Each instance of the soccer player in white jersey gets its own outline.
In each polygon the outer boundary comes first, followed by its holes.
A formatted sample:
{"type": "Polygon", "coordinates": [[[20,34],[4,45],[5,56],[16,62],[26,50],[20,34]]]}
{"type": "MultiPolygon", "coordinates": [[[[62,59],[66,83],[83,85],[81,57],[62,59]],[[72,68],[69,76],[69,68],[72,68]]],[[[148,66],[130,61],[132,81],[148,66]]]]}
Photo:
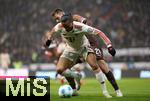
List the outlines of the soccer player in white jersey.
{"type": "MultiPolygon", "coordinates": [[[[103,52],[101,48],[99,48],[100,46],[100,44],[98,40],[97,36],[93,35],[86,35],[86,36],[88,39],[92,48],[94,49],[96,56],[97,61],[99,66],[102,70],[103,72],[106,76],[110,83],[114,89],[116,93],[117,97],[122,97],[123,95],[119,88],[119,87],[115,79],[113,74],[109,68],[108,67],[107,63],[106,63],[104,58],[103,56],[103,52]]],[[[60,22],[61,16],[66,13],[61,9],[58,8],[54,10],[51,14],[53,18],[53,20],[54,18],[56,22],[60,22]]],[[[73,16],[73,20],[78,22],[85,23],[86,25],[87,19],[77,14],[73,14],[75,15],[71,15],[73,16]]],[[[109,94],[105,85],[105,82],[101,82],[101,86],[104,97],[105,96],[109,98],[112,97],[109,94]]]]}
{"type": "Polygon", "coordinates": [[[106,45],[111,55],[115,55],[115,50],[112,46],[110,40],[106,37],[104,33],[99,30],[79,22],[73,22],[73,19],[71,14],[64,14],[61,18],[61,23],[59,23],[50,31],[46,34],[48,39],[47,40],[45,43],[46,48],[47,47],[50,45],[51,41],[52,35],[56,33],[60,33],[64,39],[67,44],[67,46],[63,53],[59,59],[56,70],[57,70],[58,73],[65,76],[66,77],[73,77],[78,81],[80,77],[79,75],[69,70],[65,71],[68,67],[69,68],[73,66],[77,58],[78,59],[81,55],[85,60],[92,68],[95,74],[97,79],[100,83],[103,82],[104,82],[103,74],[97,63],[95,53],[94,55],[94,51],[90,47],[90,45],[87,38],[86,38],[85,34],[89,34],[98,35],[102,38],[106,45]]]}
{"type": "MultiPolygon", "coordinates": [[[[56,9],[53,11],[52,11],[51,15],[53,18],[57,23],[60,22],[61,16],[65,14],[65,12],[61,9],[58,8],[56,9]]],[[[83,67],[83,63],[81,63],[85,61],[81,61],[79,58],[78,61],[77,60],[76,64],[70,69],[76,72],[81,73],[78,71],[81,71],[83,67]]],[[[107,88],[105,82],[105,81],[101,82],[100,81],[102,92],[102,94],[107,98],[111,98],[112,96],[108,93],[107,88]]],[[[76,85],[75,84],[74,78],[72,78],[66,77],[67,80],[70,85],[73,89],[75,89],[79,90],[81,85],[81,83],[76,85]]],[[[73,17],[73,21],[81,22],[82,23],[86,23],[87,22],[86,18],[83,17],[77,14],[72,15],[73,17]]],[[[96,53],[96,58],[101,59],[102,59],[101,56],[102,56],[99,52],[97,55],[96,53]]],[[[93,38],[92,37],[94,36],[89,35],[91,36],[89,41],[90,41],[91,44],[91,39],[93,44],[93,38]]],[[[89,64],[88,67],[90,67],[89,64]]],[[[95,49],[94,50],[95,52],[95,49]]],[[[98,63],[99,65],[99,62],[98,63]]],[[[91,71],[91,68],[90,69],[91,71]]]]}

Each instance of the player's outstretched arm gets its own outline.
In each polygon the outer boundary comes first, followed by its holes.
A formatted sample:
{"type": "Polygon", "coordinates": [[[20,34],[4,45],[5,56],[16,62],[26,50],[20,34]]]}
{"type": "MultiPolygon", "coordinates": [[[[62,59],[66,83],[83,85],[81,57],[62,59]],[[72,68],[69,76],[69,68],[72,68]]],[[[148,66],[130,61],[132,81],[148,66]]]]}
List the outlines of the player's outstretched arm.
{"type": "Polygon", "coordinates": [[[93,32],[95,32],[99,35],[106,45],[108,49],[108,52],[113,56],[115,56],[116,52],[116,51],[113,47],[110,40],[109,39],[103,32],[97,29],[95,29],[95,31],[93,32]]]}
{"type": "Polygon", "coordinates": [[[104,42],[108,49],[108,52],[113,56],[115,56],[116,52],[111,43],[111,42],[107,36],[101,31],[97,29],[87,25],[81,24],[82,25],[82,29],[86,32],[90,34],[99,35],[104,42]]]}

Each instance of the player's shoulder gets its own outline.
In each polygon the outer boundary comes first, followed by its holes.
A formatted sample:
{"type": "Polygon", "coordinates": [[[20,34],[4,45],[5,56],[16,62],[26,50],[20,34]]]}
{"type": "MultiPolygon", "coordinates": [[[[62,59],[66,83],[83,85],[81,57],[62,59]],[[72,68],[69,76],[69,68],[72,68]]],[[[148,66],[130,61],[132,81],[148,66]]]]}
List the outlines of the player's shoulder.
{"type": "Polygon", "coordinates": [[[53,27],[62,28],[62,24],[60,23],[58,23],[53,27]]]}
{"type": "Polygon", "coordinates": [[[83,29],[81,28],[85,25],[83,23],[75,21],[73,21],[74,27],[74,28],[79,29],[83,29]]]}
{"type": "Polygon", "coordinates": [[[82,23],[77,21],[73,21],[74,25],[82,25],[82,23]]]}
{"type": "Polygon", "coordinates": [[[84,17],[78,14],[73,14],[73,18],[77,20],[79,20],[86,19],[84,17]]]}
{"type": "Polygon", "coordinates": [[[61,25],[63,24],[59,23],[55,25],[54,28],[55,31],[60,30],[64,27],[61,25]]]}
{"type": "Polygon", "coordinates": [[[73,18],[78,19],[82,18],[82,16],[78,14],[73,14],[73,18]]]}
{"type": "Polygon", "coordinates": [[[92,29],[92,27],[87,25],[80,22],[74,21],[74,24],[75,28],[79,28],[82,29],[91,27],[92,29]]]}

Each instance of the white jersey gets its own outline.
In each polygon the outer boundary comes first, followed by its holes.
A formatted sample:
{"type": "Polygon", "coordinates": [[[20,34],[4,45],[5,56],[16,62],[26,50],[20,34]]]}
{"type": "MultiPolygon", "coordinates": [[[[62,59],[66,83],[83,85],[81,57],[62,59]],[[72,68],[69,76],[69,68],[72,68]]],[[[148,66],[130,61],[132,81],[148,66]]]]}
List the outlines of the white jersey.
{"type": "Polygon", "coordinates": [[[65,48],[65,49],[62,54],[61,57],[69,59],[71,61],[75,62],[77,58],[78,59],[81,56],[82,57],[86,60],[87,57],[89,52],[94,52],[92,48],[88,47],[90,46],[90,44],[88,40],[85,35],[91,34],[96,35],[98,34],[102,39],[107,46],[111,45],[111,42],[110,41],[104,33],[97,29],[92,27],[79,22],[74,21],[73,24],[73,29],[70,31],[66,31],[66,30],[61,23],[59,23],[51,30],[50,34],[51,38],[53,34],[57,33],[61,34],[61,35],[66,43],[68,45],[65,48]]]}
{"type": "Polygon", "coordinates": [[[87,25],[83,24],[79,22],[74,21],[73,24],[73,30],[72,30],[68,32],[67,32],[64,27],[63,27],[61,23],[58,23],[54,28],[54,32],[59,33],[60,33],[67,45],[67,47],[71,48],[76,51],[80,50],[81,49],[85,46],[88,46],[89,44],[89,42],[85,35],[86,34],[94,34],[96,33],[92,33],[94,28],[91,27],[87,25]]]}

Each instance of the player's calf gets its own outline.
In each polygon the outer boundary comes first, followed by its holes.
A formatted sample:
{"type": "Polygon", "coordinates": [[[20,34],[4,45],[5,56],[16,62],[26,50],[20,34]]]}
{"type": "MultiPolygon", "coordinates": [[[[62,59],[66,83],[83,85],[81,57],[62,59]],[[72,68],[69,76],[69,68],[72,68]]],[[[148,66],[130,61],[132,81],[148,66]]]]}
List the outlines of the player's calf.
{"type": "Polygon", "coordinates": [[[77,88],[76,87],[75,81],[73,77],[66,77],[66,79],[71,87],[72,87],[73,90],[77,88]]]}

